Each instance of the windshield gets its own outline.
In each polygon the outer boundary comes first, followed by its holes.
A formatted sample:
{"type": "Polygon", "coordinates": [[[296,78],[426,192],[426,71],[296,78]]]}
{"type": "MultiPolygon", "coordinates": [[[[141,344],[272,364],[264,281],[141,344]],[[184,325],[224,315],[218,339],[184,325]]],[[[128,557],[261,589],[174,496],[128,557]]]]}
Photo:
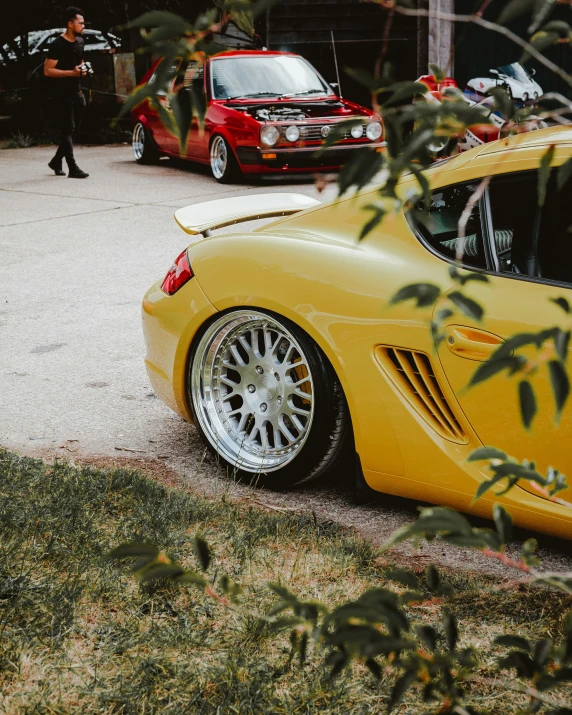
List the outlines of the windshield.
{"type": "Polygon", "coordinates": [[[322,95],[332,95],[333,91],[309,64],[303,58],[288,56],[253,56],[249,57],[234,57],[215,59],[211,65],[213,99],[261,97],[272,97],[322,95]]]}
{"type": "Polygon", "coordinates": [[[520,63],[514,63],[504,66],[499,66],[498,71],[513,79],[519,82],[526,83],[531,81],[529,77],[524,69],[520,63]]]}

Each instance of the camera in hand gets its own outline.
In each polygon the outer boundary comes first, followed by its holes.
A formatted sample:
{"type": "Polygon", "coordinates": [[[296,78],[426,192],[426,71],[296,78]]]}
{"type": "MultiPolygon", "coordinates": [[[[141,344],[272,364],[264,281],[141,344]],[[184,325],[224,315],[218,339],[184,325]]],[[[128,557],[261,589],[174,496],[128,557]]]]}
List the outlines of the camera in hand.
{"type": "Polygon", "coordinates": [[[83,61],[81,65],[80,66],[80,70],[83,76],[86,76],[91,77],[94,73],[94,71],[90,62],[88,61],[83,61]]]}

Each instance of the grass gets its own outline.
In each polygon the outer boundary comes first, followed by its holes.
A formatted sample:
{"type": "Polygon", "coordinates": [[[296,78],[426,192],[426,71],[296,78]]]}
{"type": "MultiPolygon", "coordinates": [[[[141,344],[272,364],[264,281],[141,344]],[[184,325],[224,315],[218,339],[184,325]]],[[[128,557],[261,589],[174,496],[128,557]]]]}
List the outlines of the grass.
{"type": "MultiPolygon", "coordinates": [[[[109,550],[123,541],[142,540],[156,543],[189,568],[197,568],[190,539],[198,533],[208,541],[215,557],[208,573],[214,580],[224,571],[243,585],[245,603],[251,610],[266,611],[274,601],[264,582],[281,581],[302,596],[333,604],[356,596],[368,588],[386,582],[387,567],[369,543],[340,528],[295,514],[275,515],[234,502],[224,495],[211,499],[168,488],[137,471],[82,468],[59,462],[52,465],[0,451],[0,712],[6,715],[83,713],[166,714],[196,713],[266,715],[330,713],[349,715],[384,712],[393,677],[386,672],[379,684],[360,665],[332,683],[321,665],[323,653],[311,653],[306,665],[288,664],[288,638],[272,635],[256,618],[226,609],[195,588],[140,585],[127,573],[104,560],[109,550]]],[[[437,624],[442,603],[462,618],[462,644],[479,648],[481,682],[472,684],[475,706],[485,713],[516,713],[527,698],[490,684],[498,651],[487,645],[496,634],[519,631],[524,637],[558,636],[560,623],[572,604],[571,598],[542,588],[495,588],[495,581],[486,577],[454,573],[443,575],[458,591],[453,596],[411,607],[411,613],[437,624]]],[[[415,700],[408,699],[397,712],[420,712],[415,700]]],[[[564,703],[570,691],[554,696],[564,703]]]]}

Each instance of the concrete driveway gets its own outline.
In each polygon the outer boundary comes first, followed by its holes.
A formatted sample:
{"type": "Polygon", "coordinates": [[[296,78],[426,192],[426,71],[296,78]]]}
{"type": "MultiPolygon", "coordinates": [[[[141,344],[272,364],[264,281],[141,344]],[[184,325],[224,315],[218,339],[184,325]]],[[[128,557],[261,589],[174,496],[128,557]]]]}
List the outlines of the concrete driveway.
{"type": "MultiPolygon", "coordinates": [[[[206,452],[195,430],[154,397],[143,364],[144,351],[139,307],[145,290],[164,274],[189,240],[172,219],[176,207],[225,196],[274,191],[298,191],[316,197],[320,196],[310,178],[304,183],[220,186],[204,168],[183,166],[164,159],[158,166],[140,166],[134,162],[129,145],[77,148],[78,164],[91,175],[86,181],[54,176],[46,165],[53,153],[51,148],[0,150],[0,446],[25,454],[44,456],[58,455],[76,460],[99,458],[106,464],[113,458],[154,467],[158,478],[168,473],[158,465],[166,465],[179,481],[203,492],[231,491],[235,497],[278,510],[310,511],[322,518],[341,522],[378,542],[416,515],[415,503],[381,496],[382,501],[360,506],[352,502],[352,475],[347,475],[345,485],[313,486],[286,493],[261,492],[228,482],[221,468],[206,452]]],[[[396,551],[418,565],[431,561],[457,568],[473,568],[506,576],[505,567],[478,554],[436,545],[423,545],[414,554],[410,544],[403,544],[396,551]]],[[[569,545],[541,539],[547,569],[572,570],[569,545]]],[[[328,185],[321,198],[335,197],[335,185],[328,185]]],[[[518,554],[519,542],[515,543],[508,552],[518,554]]]]}
{"type": "Polygon", "coordinates": [[[153,397],[143,364],[144,347],[141,330],[140,305],[144,291],[164,273],[189,240],[172,219],[176,207],[225,196],[274,191],[296,191],[318,196],[311,179],[300,185],[273,182],[254,187],[246,185],[221,186],[211,178],[207,169],[164,160],[157,166],[140,166],[134,162],[129,145],[77,148],[79,165],[91,174],[85,181],[56,177],[46,166],[53,152],[50,147],[0,151],[0,379],[1,383],[0,444],[22,452],[65,449],[103,455],[131,454],[162,455],[187,454],[190,428],[153,397]]]}

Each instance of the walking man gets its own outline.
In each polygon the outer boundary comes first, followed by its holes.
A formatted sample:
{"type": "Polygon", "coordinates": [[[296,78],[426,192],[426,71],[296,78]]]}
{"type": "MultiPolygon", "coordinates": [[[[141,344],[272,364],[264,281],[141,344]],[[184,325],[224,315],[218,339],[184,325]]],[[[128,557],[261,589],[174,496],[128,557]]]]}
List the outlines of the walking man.
{"type": "Polygon", "coordinates": [[[56,153],[48,165],[58,176],[65,176],[61,163],[65,157],[68,168],[68,177],[73,178],[87,178],[88,174],[80,169],[74,158],[73,137],[75,130],[80,123],[85,105],[85,98],[81,90],[81,83],[84,43],[82,36],[85,26],[83,11],[77,7],[68,7],[64,16],[66,31],[49,45],[48,54],[44,64],[44,74],[47,79],[48,93],[50,98],[53,127],[59,144],[56,153]]]}

